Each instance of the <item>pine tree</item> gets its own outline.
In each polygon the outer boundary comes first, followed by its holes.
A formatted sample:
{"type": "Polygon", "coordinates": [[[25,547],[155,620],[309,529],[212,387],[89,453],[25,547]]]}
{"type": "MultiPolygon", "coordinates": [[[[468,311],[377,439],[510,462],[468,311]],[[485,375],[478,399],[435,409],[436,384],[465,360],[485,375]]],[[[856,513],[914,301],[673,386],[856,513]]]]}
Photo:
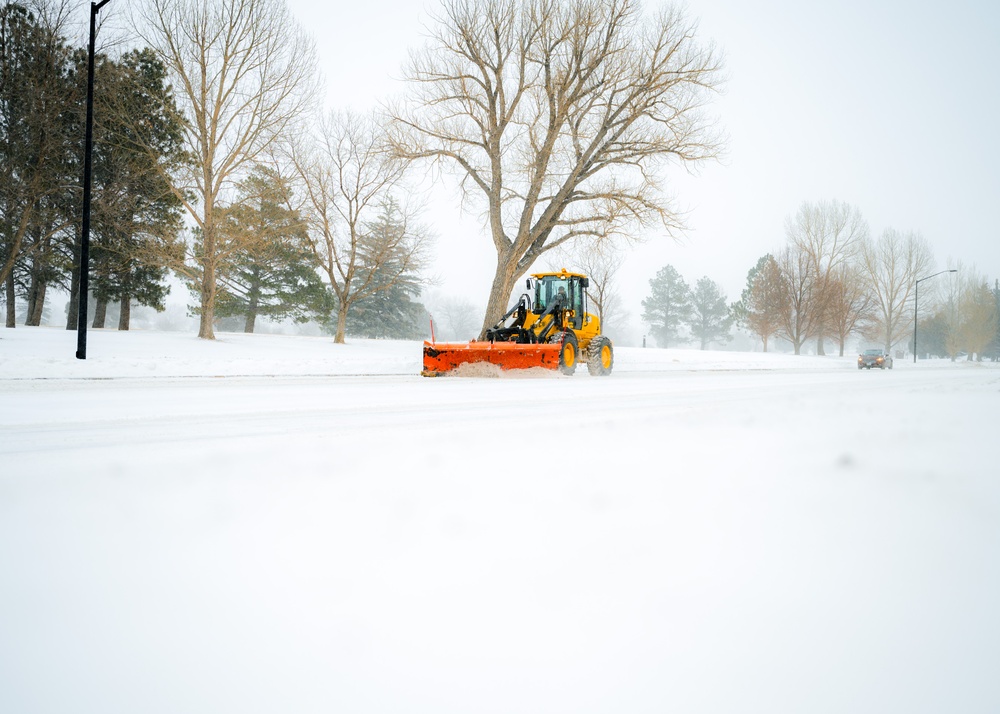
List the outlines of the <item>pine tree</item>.
{"type": "Polygon", "coordinates": [[[94,292],[100,317],[109,301],[120,302],[119,329],[128,330],[132,301],[163,311],[169,289],[165,282],[170,266],[180,264],[183,259],[183,247],[180,242],[182,206],[165,177],[165,169],[181,162],[181,129],[166,78],[166,69],[149,49],[128,52],[119,62],[102,60],[95,89],[95,135],[94,172],[95,196],[92,206],[94,292]]]}
{"type": "Polygon", "coordinates": [[[0,8],[0,282],[4,287],[8,328],[15,325],[15,299],[19,293],[33,301],[31,313],[38,313],[44,300],[44,286],[57,276],[53,275],[54,264],[47,263],[45,257],[57,257],[60,249],[53,237],[67,229],[73,219],[65,215],[66,196],[71,195],[80,178],[75,166],[76,142],[70,131],[71,119],[80,105],[80,96],[70,76],[69,49],[60,27],[66,16],[42,3],[7,3],[0,8]]]}
{"type": "Polygon", "coordinates": [[[389,287],[355,303],[347,318],[347,332],[354,336],[372,339],[420,339],[426,337],[429,326],[429,316],[423,304],[412,300],[419,295],[419,290],[412,292],[406,287],[397,284],[389,287]]]}
{"type": "Polygon", "coordinates": [[[762,339],[764,352],[768,351],[769,338],[779,330],[784,309],[784,297],[782,277],[777,263],[772,255],[768,254],[761,257],[756,264],[748,273],[746,286],[742,292],[740,300],[732,306],[731,310],[736,323],[762,339]]]}
{"type": "Polygon", "coordinates": [[[665,348],[680,340],[680,328],[687,323],[691,314],[691,290],[676,270],[669,264],[658,271],[655,277],[650,280],[651,292],[649,297],[642,301],[643,311],[643,320],[651,326],[651,331],[659,346],[665,348]]]}
{"type": "Polygon", "coordinates": [[[217,275],[220,286],[215,312],[217,317],[244,317],[244,332],[252,333],[258,316],[274,320],[293,319],[297,322],[303,322],[329,310],[329,297],[316,270],[316,260],[307,245],[306,229],[297,211],[289,208],[290,186],[273,169],[257,165],[249,178],[240,184],[238,202],[228,209],[223,231],[225,242],[239,246],[220,267],[217,275]]]}
{"type": "Polygon", "coordinates": [[[700,347],[703,351],[713,342],[729,342],[732,338],[730,331],[734,319],[726,302],[725,296],[718,285],[707,277],[699,279],[691,296],[691,315],[688,323],[692,336],[700,341],[700,347]]]}
{"type": "Polygon", "coordinates": [[[429,317],[423,305],[413,300],[421,294],[422,280],[410,262],[411,249],[404,237],[407,230],[407,225],[394,200],[389,199],[382,204],[377,218],[366,226],[359,244],[359,269],[356,273],[352,292],[355,296],[346,315],[346,331],[353,335],[374,338],[414,339],[425,335],[429,325],[429,317]]]}

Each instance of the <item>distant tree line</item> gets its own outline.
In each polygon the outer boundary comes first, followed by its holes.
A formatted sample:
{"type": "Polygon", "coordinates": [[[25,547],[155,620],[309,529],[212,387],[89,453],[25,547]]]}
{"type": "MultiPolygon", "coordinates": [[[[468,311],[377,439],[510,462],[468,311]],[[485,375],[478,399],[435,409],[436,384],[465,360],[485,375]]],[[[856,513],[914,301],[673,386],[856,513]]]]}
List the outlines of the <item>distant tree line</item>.
{"type": "MultiPolygon", "coordinates": [[[[825,354],[825,340],[835,341],[841,356],[851,335],[881,345],[887,352],[904,343],[911,350],[917,281],[935,274],[933,257],[927,242],[917,233],[887,228],[874,239],[866,222],[856,207],[834,201],[803,204],[795,215],[786,221],[786,244],[780,251],[762,256],[748,274],[746,288],[731,310],[737,324],[762,340],[765,352],[772,337],[787,340],[797,355],[807,341],[816,340],[816,354],[825,354]]],[[[958,266],[958,273],[942,275],[937,281],[923,283],[918,307],[918,350],[922,354],[950,355],[953,359],[963,352],[979,359],[996,356],[1000,321],[1000,306],[997,288],[990,289],[987,279],[973,267],[958,266]]]]}
{"type": "MultiPolygon", "coordinates": [[[[879,345],[888,351],[905,344],[913,352],[914,309],[917,298],[917,281],[935,275],[933,256],[925,240],[919,234],[887,228],[875,239],[857,207],[833,201],[802,204],[796,214],[786,220],[786,243],[780,250],[762,256],[749,272],[740,299],[729,306],[719,286],[705,276],[691,289],[672,265],[665,266],[650,281],[651,292],[643,302],[643,318],[661,348],[693,341],[703,349],[712,344],[721,345],[731,339],[730,328],[735,325],[760,339],[766,352],[774,339],[786,340],[797,355],[808,341],[815,341],[817,355],[825,354],[827,341],[835,342],[842,357],[852,335],[879,345]]],[[[1000,357],[1000,281],[990,287],[987,278],[971,266],[956,265],[953,272],[921,285],[917,326],[919,354],[977,359],[1000,357]]]]}

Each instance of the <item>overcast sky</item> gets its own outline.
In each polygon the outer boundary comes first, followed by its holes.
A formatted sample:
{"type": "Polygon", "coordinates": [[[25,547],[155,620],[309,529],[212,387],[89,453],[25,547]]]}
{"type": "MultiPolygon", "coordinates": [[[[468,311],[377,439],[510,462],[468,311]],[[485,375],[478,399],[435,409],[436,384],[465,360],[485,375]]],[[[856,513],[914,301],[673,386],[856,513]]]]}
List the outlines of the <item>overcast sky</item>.
{"type": "MultiPolygon", "coordinates": [[[[1000,65],[1000,3],[958,0],[948,3],[908,0],[807,3],[791,0],[690,0],[687,12],[699,21],[702,39],[715,42],[725,55],[728,80],[714,107],[729,141],[724,160],[703,166],[694,177],[679,168],[672,171],[670,188],[678,207],[687,211],[688,233],[679,243],[655,233],[631,253],[620,276],[621,291],[636,327],[650,278],[666,263],[673,264],[691,285],[704,274],[719,282],[732,301],[738,297],[748,271],[760,256],[784,244],[784,221],[804,201],[841,200],[859,207],[876,235],[887,227],[919,231],[929,240],[940,268],[951,257],[976,266],[992,280],[1000,275],[1000,233],[996,220],[1000,183],[996,162],[1000,154],[998,70],[1000,65]]],[[[290,0],[291,11],[317,39],[328,105],[365,110],[403,89],[399,76],[409,48],[421,45],[436,2],[401,0],[347,3],[318,3],[313,0],[290,0]]],[[[437,235],[435,272],[442,292],[465,296],[484,307],[496,257],[477,215],[462,215],[457,198],[447,192],[427,205],[425,218],[437,235]]],[[[647,13],[659,4],[648,2],[647,13]]]]}

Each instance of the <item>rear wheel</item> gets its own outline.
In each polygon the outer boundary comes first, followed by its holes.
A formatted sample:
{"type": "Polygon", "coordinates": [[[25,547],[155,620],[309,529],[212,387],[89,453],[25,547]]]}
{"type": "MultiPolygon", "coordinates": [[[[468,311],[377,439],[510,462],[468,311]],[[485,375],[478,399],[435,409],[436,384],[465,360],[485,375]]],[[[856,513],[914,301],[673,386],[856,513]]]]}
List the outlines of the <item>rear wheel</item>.
{"type": "Polygon", "coordinates": [[[614,360],[613,349],[611,340],[604,336],[600,335],[592,339],[588,347],[588,370],[591,375],[596,376],[605,376],[610,374],[612,370],[614,360]]]}
{"type": "Polygon", "coordinates": [[[578,342],[574,333],[570,332],[557,332],[549,341],[553,344],[557,343],[561,344],[561,348],[559,356],[559,371],[566,375],[572,375],[575,371],[577,364],[579,353],[578,342]]]}

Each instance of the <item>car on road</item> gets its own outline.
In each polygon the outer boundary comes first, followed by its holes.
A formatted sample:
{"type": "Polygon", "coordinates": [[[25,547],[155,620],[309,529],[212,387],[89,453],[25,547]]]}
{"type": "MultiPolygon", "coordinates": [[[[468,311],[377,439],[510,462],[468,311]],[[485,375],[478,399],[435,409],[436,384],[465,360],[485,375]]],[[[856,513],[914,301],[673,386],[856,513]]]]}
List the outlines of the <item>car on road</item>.
{"type": "Polygon", "coordinates": [[[882,369],[893,369],[893,358],[890,354],[881,349],[868,349],[859,355],[858,360],[858,369],[870,369],[874,367],[882,369]]]}

